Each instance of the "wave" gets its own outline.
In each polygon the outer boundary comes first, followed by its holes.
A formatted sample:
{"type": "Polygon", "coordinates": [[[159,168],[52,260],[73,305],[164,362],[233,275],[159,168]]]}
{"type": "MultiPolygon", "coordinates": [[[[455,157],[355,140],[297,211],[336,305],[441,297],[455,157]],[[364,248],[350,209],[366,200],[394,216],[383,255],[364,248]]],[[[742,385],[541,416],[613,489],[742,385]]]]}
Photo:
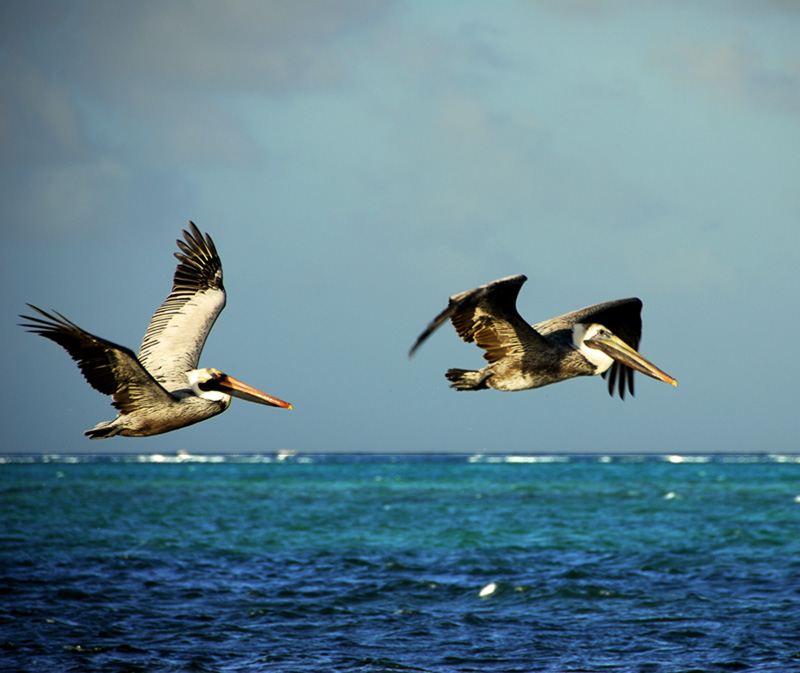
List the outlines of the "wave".
{"type": "Polygon", "coordinates": [[[388,462],[464,462],[476,464],[537,464],[560,463],[670,463],[674,464],[739,463],[747,464],[760,463],[800,463],[800,454],[768,453],[736,454],[565,454],[484,453],[470,454],[435,453],[431,454],[410,453],[404,454],[310,453],[306,454],[293,451],[281,451],[274,453],[242,454],[194,454],[181,450],[172,454],[157,453],[119,454],[66,454],[52,453],[30,454],[0,454],[0,464],[83,463],[139,463],[168,464],[191,463],[235,463],[250,464],[283,462],[306,464],[319,463],[388,462]]]}

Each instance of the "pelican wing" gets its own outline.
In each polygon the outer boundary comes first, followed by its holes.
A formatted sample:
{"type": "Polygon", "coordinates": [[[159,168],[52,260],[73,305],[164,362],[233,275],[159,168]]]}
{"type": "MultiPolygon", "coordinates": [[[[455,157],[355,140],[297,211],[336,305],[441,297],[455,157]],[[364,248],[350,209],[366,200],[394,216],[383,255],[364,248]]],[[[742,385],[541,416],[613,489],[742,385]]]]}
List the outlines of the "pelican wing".
{"type": "MultiPolygon", "coordinates": [[[[641,317],[642,301],[637,298],[626,298],[597,304],[545,321],[534,326],[542,335],[550,334],[556,331],[571,329],[574,324],[579,323],[589,324],[594,323],[602,324],[633,348],[638,350],[642,327],[641,317]]],[[[613,395],[616,384],[621,400],[625,398],[626,388],[634,395],[634,369],[615,361],[610,368],[601,375],[608,381],[609,394],[613,395]]]]}
{"type": "Polygon", "coordinates": [[[203,236],[194,223],[190,222],[190,231],[183,231],[185,241],[177,240],[181,252],[174,253],[179,262],[175,272],[172,291],[154,315],[146,332],[139,353],[139,361],[157,380],[167,385],[169,389],[187,387],[186,372],[197,368],[200,355],[208,335],[226,302],[221,262],[211,237],[207,234],[203,236]]]}
{"type": "Polygon", "coordinates": [[[62,346],[77,363],[88,383],[99,392],[113,397],[113,406],[125,414],[146,406],[164,406],[174,402],[174,398],[149,374],[131,350],[127,348],[88,333],[55,311],[54,316],[30,304],[28,306],[44,317],[20,316],[31,322],[21,325],[30,331],[47,338],[62,346]]]}
{"type": "Polygon", "coordinates": [[[484,358],[491,363],[510,355],[522,355],[529,343],[542,341],[542,337],[527,323],[521,318],[516,308],[516,301],[520,288],[527,278],[523,274],[497,280],[468,291],[450,297],[448,307],[433,320],[418,338],[409,352],[410,357],[431,334],[447,320],[451,320],[459,336],[466,342],[475,342],[477,346],[485,350],[484,358]]]}

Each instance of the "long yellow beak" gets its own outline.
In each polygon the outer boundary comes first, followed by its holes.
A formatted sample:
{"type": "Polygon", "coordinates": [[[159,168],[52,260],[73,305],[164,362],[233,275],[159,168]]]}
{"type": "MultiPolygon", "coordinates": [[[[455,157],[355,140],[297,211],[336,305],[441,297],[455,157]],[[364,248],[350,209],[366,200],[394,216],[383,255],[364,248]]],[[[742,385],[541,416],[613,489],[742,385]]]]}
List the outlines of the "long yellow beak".
{"type": "Polygon", "coordinates": [[[678,381],[670,376],[648,361],[634,349],[610,331],[603,335],[598,334],[583,342],[588,346],[595,348],[605,353],[614,360],[656,379],[663,381],[677,387],[678,381]]]}
{"type": "Polygon", "coordinates": [[[222,391],[227,393],[235,397],[256,403],[290,409],[294,408],[291,404],[269,395],[242,382],[227,375],[223,375],[216,383],[222,391]]]}

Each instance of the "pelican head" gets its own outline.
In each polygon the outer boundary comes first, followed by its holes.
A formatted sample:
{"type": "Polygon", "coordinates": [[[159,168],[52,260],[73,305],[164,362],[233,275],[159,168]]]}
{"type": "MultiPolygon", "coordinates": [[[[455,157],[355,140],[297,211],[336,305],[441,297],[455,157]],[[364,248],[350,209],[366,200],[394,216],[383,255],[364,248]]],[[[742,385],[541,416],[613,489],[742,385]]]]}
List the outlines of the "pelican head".
{"type": "Polygon", "coordinates": [[[217,369],[211,368],[204,368],[191,371],[187,374],[191,388],[195,395],[203,399],[214,402],[221,402],[227,407],[230,403],[231,396],[265,405],[293,409],[291,404],[269,395],[225,374],[217,369]]]}
{"type": "Polygon", "coordinates": [[[617,336],[611,330],[600,324],[594,323],[587,325],[580,323],[576,323],[573,330],[573,339],[575,347],[593,364],[597,367],[595,374],[600,374],[604,372],[616,361],[651,377],[665,382],[675,386],[679,385],[677,381],[648,361],[632,347],[617,336]]]}

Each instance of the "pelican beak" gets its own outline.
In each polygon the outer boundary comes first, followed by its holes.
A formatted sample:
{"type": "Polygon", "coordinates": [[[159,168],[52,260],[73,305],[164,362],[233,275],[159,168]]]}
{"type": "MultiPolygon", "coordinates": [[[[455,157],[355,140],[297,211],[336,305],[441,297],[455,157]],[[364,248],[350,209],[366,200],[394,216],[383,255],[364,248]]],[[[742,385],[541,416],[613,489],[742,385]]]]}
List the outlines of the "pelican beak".
{"type": "Polygon", "coordinates": [[[584,342],[588,346],[600,350],[616,361],[620,363],[656,379],[663,381],[677,387],[679,382],[648,361],[634,349],[608,330],[607,331],[603,334],[599,333],[584,342]]]}
{"type": "Polygon", "coordinates": [[[271,396],[227,375],[223,375],[215,381],[218,388],[223,392],[235,397],[256,403],[290,409],[293,408],[292,404],[271,396]]]}

